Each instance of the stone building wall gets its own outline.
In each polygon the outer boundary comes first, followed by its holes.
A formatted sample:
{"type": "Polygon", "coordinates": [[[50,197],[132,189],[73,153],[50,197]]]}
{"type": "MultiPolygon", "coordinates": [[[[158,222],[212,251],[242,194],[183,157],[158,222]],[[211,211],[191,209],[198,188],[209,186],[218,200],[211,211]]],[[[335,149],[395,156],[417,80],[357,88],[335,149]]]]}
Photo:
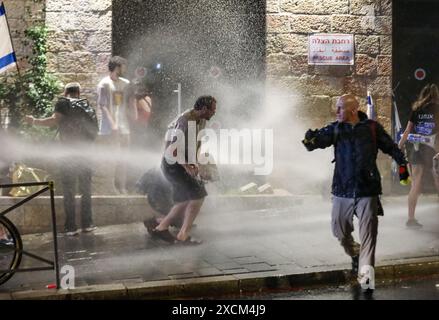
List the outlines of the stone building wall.
{"type": "Polygon", "coordinates": [[[392,49],[391,44],[392,22],[392,0],[267,0],[267,76],[269,80],[294,90],[302,102],[298,117],[309,120],[316,125],[321,125],[335,116],[335,102],[337,97],[344,93],[350,92],[359,97],[364,111],[366,94],[369,89],[374,99],[380,121],[388,128],[390,127],[391,101],[391,93],[392,49]],[[351,66],[316,66],[307,64],[308,35],[316,33],[340,33],[353,34],[355,43],[355,64],[351,66]]]}
{"type": "MultiPolygon", "coordinates": [[[[336,97],[347,92],[351,92],[358,96],[364,108],[366,91],[371,90],[377,108],[380,121],[388,127],[390,123],[391,98],[391,50],[392,16],[391,0],[267,0],[267,79],[283,85],[297,92],[302,102],[299,117],[321,123],[334,117],[336,97]],[[308,35],[315,33],[344,33],[355,34],[355,66],[315,66],[307,64],[307,51],[308,35]]],[[[95,102],[95,88],[98,81],[107,72],[107,63],[112,51],[112,0],[40,0],[4,0],[18,57],[26,56],[30,51],[22,43],[23,31],[38,20],[45,22],[50,31],[49,42],[49,69],[59,76],[62,82],[78,81],[83,85],[86,96],[95,102]],[[41,9],[45,6],[45,12],[41,9]]]]}
{"type": "Polygon", "coordinates": [[[112,28],[112,0],[46,0],[46,25],[50,31],[49,42],[49,53],[48,57],[49,69],[57,75],[63,83],[74,81],[80,82],[83,88],[83,94],[92,101],[96,102],[96,87],[101,77],[107,73],[107,66],[112,50],[111,32],[112,28]]]}

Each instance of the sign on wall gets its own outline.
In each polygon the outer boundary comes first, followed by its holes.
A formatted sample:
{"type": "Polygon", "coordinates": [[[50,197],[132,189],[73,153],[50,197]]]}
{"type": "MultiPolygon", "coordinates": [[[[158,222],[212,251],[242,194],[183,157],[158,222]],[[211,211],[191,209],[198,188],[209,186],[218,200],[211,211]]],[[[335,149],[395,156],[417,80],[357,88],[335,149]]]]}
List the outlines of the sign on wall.
{"type": "Polygon", "coordinates": [[[308,55],[308,64],[319,65],[354,65],[354,38],[352,34],[316,34],[309,36],[308,55]]]}

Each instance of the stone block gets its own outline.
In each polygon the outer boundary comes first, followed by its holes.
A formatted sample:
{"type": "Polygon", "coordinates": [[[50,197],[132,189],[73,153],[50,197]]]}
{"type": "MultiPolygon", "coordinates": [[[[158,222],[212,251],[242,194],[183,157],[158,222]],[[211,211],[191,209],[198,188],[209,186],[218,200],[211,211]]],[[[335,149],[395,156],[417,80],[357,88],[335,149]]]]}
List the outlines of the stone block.
{"type": "Polygon", "coordinates": [[[350,3],[350,14],[357,15],[366,15],[375,16],[379,11],[379,1],[381,0],[351,0],[350,3]]]}
{"type": "Polygon", "coordinates": [[[388,97],[383,97],[376,99],[375,98],[375,102],[377,113],[379,116],[389,118],[391,117],[392,107],[392,100],[390,96],[388,97]]]}
{"type": "Polygon", "coordinates": [[[335,33],[369,34],[373,32],[375,27],[374,21],[374,17],[365,16],[341,15],[333,15],[331,18],[331,31],[335,33]]]}
{"type": "Polygon", "coordinates": [[[303,94],[310,95],[325,95],[332,96],[339,95],[343,94],[343,83],[342,78],[330,77],[331,76],[309,75],[303,75],[297,79],[295,79],[293,83],[296,83],[297,85],[296,89],[303,94]]]}
{"type": "Polygon", "coordinates": [[[270,75],[280,76],[289,74],[290,62],[290,56],[285,54],[280,53],[282,54],[272,54],[268,56],[267,55],[266,62],[267,74],[270,75]]]}
{"type": "Polygon", "coordinates": [[[371,92],[374,92],[376,96],[381,97],[391,96],[391,90],[392,86],[391,77],[387,76],[378,76],[375,78],[369,79],[368,88],[368,90],[371,90],[371,92]]]}
{"type": "Polygon", "coordinates": [[[366,80],[364,77],[352,76],[353,77],[348,77],[344,78],[343,91],[343,93],[350,93],[360,97],[366,97],[367,93],[367,87],[366,80]]]}
{"type": "Polygon", "coordinates": [[[298,14],[309,14],[309,13],[325,15],[334,14],[347,14],[349,9],[349,0],[334,0],[330,1],[308,0],[281,0],[280,6],[281,12],[284,12],[298,14]]]}
{"type": "Polygon", "coordinates": [[[392,37],[390,36],[380,36],[380,54],[385,55],[392,55],[392,37]]]}
{"type": "Polygon", "coordinates": [[[48,51],[52,52],[69,51],[73,51],[75,50],[72,42],[71,33],[69,32],[55,32],[53,31],[49,33],[48,38],[47,45],[48,43],[48,51]]]}
{"type": "Polygon", "coordinates": [[[392,72],[392,58],[389,54],[388,56],[380,55],[382,56],[378,56],[378,65],[377,67],[378,75],[391,76],[392,72]]]}
{"type": "Polygon", "coordinates": [[[307,74],[310,67],[308,64],[308,56],[306,55],[295,55],[290,58],[290,64],[289,66],[290,74],[300,76],[304,74],[307,74]]]}
{"type": "Polygon", "coordinates": [[[59,72],[64,73],[74,72],[85,73],[96,70],[96,64],[95,57],[92,53],[86,52],[63,52],[58,55],[58,68],[59,72]]]}
{"type": "Polygon", "coordinates": [[[267,0],[266,5],[266,12],[269,13],[279,13],[280,11],[280,9],[279,4],[280,0],[267,0]]]}
{"type": "Polygon", "coordinates": [[[95,52],[111,52],[112,50],[112,38],[111,31],[97,31],[89,34],[88,35],[87,39],[85,42],[85,47],[88,51],[95,52]]]}
{"type": "Polygon", "coordinates": [[[57,0],[46,0],[46,10],[47,12],[62,11],[72,11],[73,7],[73,1],[57,0]]]}
{"type": "Polygon", "coordinates": [[[383,35],[391,35],[392,33],[392,18],[388,16],[377,16],[379,17],[375,17],[375,33],[383,35]]]}
{"type": "Polygon", "coordinates": [[[88,31],[107,31],[111,32],[112,24],[112,12],[109,11],[102,15],[100,12],[85,12],[79,16],[79,30],[88,31]]]}
{"type": "Polygon", "coordinates": [[[379,54],[380,50],[380,37],[378,36],[372,36],[356,35],[355,38],[355,51],[356,53],[367,54],[373,56],[379,54]]]}
{"type": "Polygon", "coordinates": [[[307,34],[312,33],[322,33],[329,32],[331,28],[331,21],[330,16],[308,15],[295,15],[290,18],[291,31],[295,33],[303,33],[307,34]]]}
{"type": "Polygon", "coordinates": [[[46,54],[47,62],[47,67],[50,72],[55,72],[57,71],[59,66],[58,63],[57,55],[52,53],[48,53],[46,54]]]}
{"type": "Polygon", "coordinates": [[[368,76],[375,76],[377,72],[377,60],[367,55],[361,54],[357,54],[355,57],[355,63],[356,73],[357,75],[368,76]]]}
{"type": "Polygon", "coordinates": [[[10,18],[8,15],[8,21],[10,30],[25,30],[27,26],[26,22],[22,19],[16,18],[10,18]]]}
{"type": "Polygon", "coordinates": [[[267,32],[270,33],[283,33],[290,32],[290,25],[289,16],[287,15],[280,15],[268,14],[266,17],[267,32]]]}
{"type": "Polygon", "coordinates": [[[281,44],[282,50],[284,53],[297,55],[306,55],[307,53],[308,41],[308,36],[304,35],[294,34],[281,34],[280,33],[279,38],[281,44]]]}
{"type": "Polygon", "coordinates": [[[4,5],[8,19],[22,19],[25,14],[25,2],[22,0],[4,0],[4,5]]]}
{"type": "Polygon", "coordinates": [[[354,71],[354,67],[353,66],[345,65],[347,66],[342,65],[338,66],[324,65],[309,65],[308,68],[308,74],[323,75],[337,77],[351,76],[352,75],[354,71]]]}
{"type": "Polygon", "coordinates": [[[392,16],[392,0],[379,0],[379,15],[384,16],[392,16]]]}
{"type": "Polygon", "coordinates": [[[281,53],[283,50],[283,45],[281,40],[279,36],[279,34],[267,34],[266,43],[266,54],[267,56],[272,54],[281,53]]]}
{"type": "Polygon", "coordinates": [[[112,9],[112,0],[89,0],[90,2],[89,6],[90,10],[95,11],[108,11],[112,9]]]}
{"type": "Polygon", "coordinates": [[[102,75],[108,73],[108,63],[112,55],[111,52],[107,52],[109,53],[100,53],[96,55],[96,71],[97,73],[101,73],[102,75]]]}
{"type": "Polygon", "coordinates": [[[303,107],[298,110],[298,117],[309,117],[313,118],[315,117],[326,118],[331,112],[331,97],[327,96],[305,96],[301,99],[302,101],[302,105],[303,107]]]}
{"type": "Polygon", "coordinates": [[[57,77],[64,85],[70,82],[76,82],[76,74],[74,73],[57,73],[56,75],[57,77]]]}
{"type": "Polygon", "coordinates": [[[62,19],[60,19],[60,12],[46,12],[46,25],[49,30],[60,31],[58,32],[67,31],[72,31],[79,30],[81,21],[80,15],[75,12],[62,12],[62,19]]]}

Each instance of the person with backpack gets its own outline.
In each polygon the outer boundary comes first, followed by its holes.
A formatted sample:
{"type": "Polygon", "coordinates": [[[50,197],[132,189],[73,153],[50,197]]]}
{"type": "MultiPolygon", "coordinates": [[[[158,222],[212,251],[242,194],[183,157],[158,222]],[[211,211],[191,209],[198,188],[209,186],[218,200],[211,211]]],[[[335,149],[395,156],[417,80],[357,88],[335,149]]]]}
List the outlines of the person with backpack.
{"type": "Polygon", "coordinates": [[[79,191],[81,195],[81,223],[83,232],[91,232],[97,229],[93,223],[92,214],[91,192],[92,170],[89,164],[89,160],[82,156],[82,148],[89,146],[95,140],[98,130],[97,118],[94,110],[90,105],[87,99],[80,99],[80,83],[69,83],[65,86],[64,97],[60,97],[56,103],[54,113],[49,117],[39,119],[29,115],[25,116],[25,121],[32,125],[46,126],[51,127],[58,126],[59,137],[62,144],[66,149],[67,155],[60,160],[60,172],[63,191],[65,219],[65,232],[67,236],[72,236],[80,234],[76,224],[75,211],[75,205],[76,183],[78,183],[79,191]]]}
{"type": "Polygon", "coordinates": [[[358,281],[363,289],[374,289],[374,275],[375,255],[378,227],[378,216],[380,212],[379,196],[382,192],[381,178],[376,164],[378,149],[392,157],[400,165],[400,180],[408,180],[407,162],[404,155],[397,145],[378,122],[368,119],[366,114],[360,111],[357,99],[352,94],[345,94],[339,98],[336,105],[337,109],[337,120],[324,128],[307,131],[302,142],[308,151],[334,146],[335,164],[332,186],[333,202],[331,223],[333,235],[339,240],[345,251],[352,259],[352,273],[358,273],[358,281]],[[354,214],[359,219],[359,231],[361,244],[356,243],[352,235],[354,214]]]}

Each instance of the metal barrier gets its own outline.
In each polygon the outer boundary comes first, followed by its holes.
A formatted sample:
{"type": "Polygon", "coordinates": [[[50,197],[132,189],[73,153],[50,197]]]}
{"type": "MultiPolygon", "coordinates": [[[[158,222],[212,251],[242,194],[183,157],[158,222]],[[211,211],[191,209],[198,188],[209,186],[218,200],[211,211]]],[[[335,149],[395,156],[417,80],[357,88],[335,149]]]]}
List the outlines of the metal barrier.
{"type": "Polygon", "coordinates": [[[54,190],[54,185],[53,180],[49,182],[21,183],[19,184],[0,184],[0,188],[28,187],[37,186],[45,186],[42,189],[26,197],[22,200],[8,208],[0,213],[0,224],[3,221],[7,223],[9,228],[16,231],[18,235],[18,242],[21,244],[21,239],[19,234],[15,227],[6,216],[10,212],[37,197],[47,191],[51,192],[50,194],[52,226],[54,253],[54,261],[48,260],[42,257],[28,252],[22,249],[22,246],[20,245],[13,250],[15,255],[19,255],[18,263],[5,270],[0,270],[0,275],[5,274],[7,275],[5,282],[6,281],[17,272],[27,272],[51,270],[55,270],[56,284],[57,288],[60,288],[59,266],[58,255],[58,248],[57,237],[56,220],[54,190]],[[18,265],[19,265],[22,255],[24,255],[49,265],[48,267],[40,267],[19,269],[18,265]]]}

